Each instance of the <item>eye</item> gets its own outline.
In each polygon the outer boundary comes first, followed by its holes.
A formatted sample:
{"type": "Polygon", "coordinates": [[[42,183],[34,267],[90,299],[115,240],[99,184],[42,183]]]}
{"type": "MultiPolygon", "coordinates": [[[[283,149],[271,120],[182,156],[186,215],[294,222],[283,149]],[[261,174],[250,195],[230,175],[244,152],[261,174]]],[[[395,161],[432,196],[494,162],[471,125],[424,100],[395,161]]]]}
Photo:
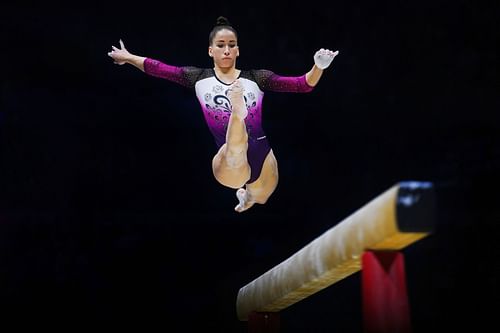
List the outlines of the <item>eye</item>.
{"type": "Polygon", "coordinates": [[[217,44],[216,46],[219,48],[223,48],[225,46],[222,44],[217,44]]]}

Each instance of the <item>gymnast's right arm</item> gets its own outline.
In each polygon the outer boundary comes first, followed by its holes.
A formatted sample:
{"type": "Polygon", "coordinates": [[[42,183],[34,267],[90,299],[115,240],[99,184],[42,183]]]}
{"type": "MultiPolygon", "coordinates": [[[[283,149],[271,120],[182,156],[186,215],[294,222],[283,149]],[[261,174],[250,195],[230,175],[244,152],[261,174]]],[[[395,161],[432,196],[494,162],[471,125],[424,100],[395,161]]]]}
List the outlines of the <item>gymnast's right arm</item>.
{"type": "Polygon", "coordinates": [[[122,65],[127,63],[132,65],[149,75],[165,79],[182,85],[188,87],[194,86],[194,82],[199,70],[199,69],[192,67],[184,67],[172,66],[151,58],[139,56],[132,54],[126,49],[121,39],[120,40],[120,49],[112,45],[112,51],[107,54],[113,59],[115,64],[122,65]]]}

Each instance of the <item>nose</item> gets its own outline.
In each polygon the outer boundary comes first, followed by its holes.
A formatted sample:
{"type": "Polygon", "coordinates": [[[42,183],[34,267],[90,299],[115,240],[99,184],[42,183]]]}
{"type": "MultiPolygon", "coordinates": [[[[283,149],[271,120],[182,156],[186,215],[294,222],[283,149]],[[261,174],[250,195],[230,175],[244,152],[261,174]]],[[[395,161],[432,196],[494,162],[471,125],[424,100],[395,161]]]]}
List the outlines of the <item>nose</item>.
{"type": "Polygon", "coordinates": [[[224,55],[230,55],[230,49],[228,45],[226,45],[224,51],[224,55]]]}

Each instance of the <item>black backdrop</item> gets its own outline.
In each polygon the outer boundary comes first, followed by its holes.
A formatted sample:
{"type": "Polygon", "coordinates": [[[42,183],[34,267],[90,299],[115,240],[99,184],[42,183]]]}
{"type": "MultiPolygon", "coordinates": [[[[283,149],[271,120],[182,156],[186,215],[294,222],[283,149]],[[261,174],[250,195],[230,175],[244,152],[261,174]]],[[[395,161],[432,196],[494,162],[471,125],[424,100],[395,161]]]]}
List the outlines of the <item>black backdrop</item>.
{"type": "MultiPolygon", "coordinates": [[[[76,328],[91,323],[123,327],[135,324],[156,326],[163,329],[245,332],[246,326],[235,318],[235,299],[239,288],[286,258],[400,180],[434,181],[438,195],[438,222],[435,234],[404,249],[413,327],[417,333],[491,324],[498,306],[498,172],[500,165],[498,98],[498,6],[492,2],[436,1],[342,1],[325,3],[177,3],[158,2],[105,4],[96,2],[1,5],[2,68],[0,112],[0,301],[3,320],[16,318],[17,325],[35,323],[40,327],[76,328]],[[301,75],[310,69],[314,52],[321,47],[341,51],[311,94],[266,93],[263,124],[280,166],[280,184],[266,205],[259,205],[240,215],[232,211],[237,202],[233,190],[221,186],[213,179],[210,161],[216,149],[192,90],[146,75],[131,66],[116,66],[106,54],[122,38],[130,52],[176,65],[213,66],[207,52],[208,33],[218,15],[226,15],[240,34],[239,68],[266,68],[283,75],[301,75]]],[[[283,332],[359,332],[362,325],[359,273],[281,312],[283,332]]]]}

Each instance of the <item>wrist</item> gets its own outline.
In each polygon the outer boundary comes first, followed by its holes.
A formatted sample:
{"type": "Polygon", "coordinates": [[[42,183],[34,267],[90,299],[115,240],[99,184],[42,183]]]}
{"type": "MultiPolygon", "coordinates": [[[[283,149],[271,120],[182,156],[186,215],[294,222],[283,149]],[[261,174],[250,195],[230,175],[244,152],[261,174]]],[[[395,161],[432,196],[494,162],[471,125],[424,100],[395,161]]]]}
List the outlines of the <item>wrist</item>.
{"type": "Polygon", "coordinates": [[[131,54],[127,57],[127,58],[126,62],[137,67],[141,67],[143,65],[144,61],[147,58],[138,56],[131,54]]]}
{"type": "Polygon", "coordinates": [[[136,56],[132,54],[130,54],[126,56],[125,61],[126,62],[130,64],[134,64],[134,63],[136,60],[136,56]]]}
{"type": "Polygon", "coordinates": [[[313,69],[313,70],[322,72],[327,68],[322,68],[316,64],[314,64],[313,69]]]}

